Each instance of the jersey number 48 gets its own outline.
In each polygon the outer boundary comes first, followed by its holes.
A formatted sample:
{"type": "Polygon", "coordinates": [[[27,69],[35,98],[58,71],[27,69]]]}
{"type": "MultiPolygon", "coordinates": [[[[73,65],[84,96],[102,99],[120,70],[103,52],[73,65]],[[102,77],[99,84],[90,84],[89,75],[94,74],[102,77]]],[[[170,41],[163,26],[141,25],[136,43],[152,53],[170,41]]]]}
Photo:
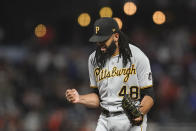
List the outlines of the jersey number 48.
{"type": "MultiPolygon", "coordinates": [[[[139,88],[136,86],[132,86],[129,88],[128,86],[129,90],[129,91],[128,95],[129,93],[133,100],[134,99],[139,99],[140,97],[140,93],[139,95],[140,91],[139,88]]],[[[127,86],[123,86],[118,94],[118,95],[122,97],[126,94],[127,94],[127,86]]]]}

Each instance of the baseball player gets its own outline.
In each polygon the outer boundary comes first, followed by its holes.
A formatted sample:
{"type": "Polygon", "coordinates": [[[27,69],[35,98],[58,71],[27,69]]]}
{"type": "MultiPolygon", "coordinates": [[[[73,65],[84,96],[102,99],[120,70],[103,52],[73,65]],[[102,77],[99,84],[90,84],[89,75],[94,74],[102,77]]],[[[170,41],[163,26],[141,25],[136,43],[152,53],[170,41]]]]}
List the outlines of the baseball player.
{"type": "Polygon", "coordinates": [[[100,107],[102,112],[100,116],[97,124],[96,131],[146,131],[147,123],[147,114],[149,110],[150,110],[154,103],[154,96],[152,82],[152,75],[149,61],[147,57],[140,49],[133,45],[128,43],[128,41],[122,31],[120,31],[118,25],[114,19],[110,18],[101,18],[95,21],[94,28],[94,32],[93,36],[88,40],[97,44],[97,49],[89,56],[88,65],[90,81],[90,86],[93,90],[93,92],[89,94],[83,95],[79,95],[76,89],[69,89],[65,91],[65,96],[69,102],[82,104],[89,107],[100,107]],[[139,101],[139,111],[143,114],[134,119],[130,122],[122,107],[122,100],[125,94],[129,94],[131,98],[139,101]],[[134,125],[133,123],[141,122],[141,125],[134,125]]]}

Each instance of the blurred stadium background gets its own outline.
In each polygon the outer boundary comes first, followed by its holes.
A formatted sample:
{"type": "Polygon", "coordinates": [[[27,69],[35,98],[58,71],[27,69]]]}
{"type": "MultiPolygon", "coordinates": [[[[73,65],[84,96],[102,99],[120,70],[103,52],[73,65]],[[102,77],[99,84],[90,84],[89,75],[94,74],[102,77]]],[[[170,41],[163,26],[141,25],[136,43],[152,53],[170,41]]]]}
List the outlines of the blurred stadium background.
{"type": "Polygon", "coordinates": [[[90,109],[80,105],[74,105],[70,104],[65,100],[64,95],[65,90],[69,88],[77,88],[81,94],[90,92],[87,63],[89,54],[94,50],[94,44],[87,42],[93,31],[93,24],[95,20],[101,17],[100,15],[114,17],[121,21],[122,31],[126,33],[132,43],[141,48],[150,58],[154,81],[154,87],[156,94],[156,102],[153,108],[149,113],[148,126],[149,131],[196,131],[196,24],[196,0],[80,0],[58,0],[54,1],[38,0],[21,0],[17,1],[5,0],[1,0],[0,5],[0,107],[0,131],[93,131],[95,127],[100,111],[97,109],[90,109]],[[123,6],[128,2],[133,2],[127,6],[123,6]],[[158,14],[154,13],[159,10],[158,14]]]}

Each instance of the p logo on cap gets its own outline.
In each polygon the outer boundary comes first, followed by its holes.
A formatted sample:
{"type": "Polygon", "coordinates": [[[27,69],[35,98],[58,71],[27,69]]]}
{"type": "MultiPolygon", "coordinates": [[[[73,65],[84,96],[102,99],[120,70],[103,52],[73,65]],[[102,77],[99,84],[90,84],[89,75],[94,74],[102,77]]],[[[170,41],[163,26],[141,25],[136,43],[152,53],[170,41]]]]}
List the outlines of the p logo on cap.
{"type": "Polygon", "coordinates": [[[96,26],[96,35],[100,29],[99,26],[96,26]]]}
{"type": "Polygon", "coordinates": [[[94,26],[93,34],[90,38],[89,41],[92,42],[101,42],[105,41],[111,37],[111,35],[120,30],[119,29],[117,22],[112,18],[108,17],[103,17],[105,18],[101,18],[95,21],[94,26]]]}

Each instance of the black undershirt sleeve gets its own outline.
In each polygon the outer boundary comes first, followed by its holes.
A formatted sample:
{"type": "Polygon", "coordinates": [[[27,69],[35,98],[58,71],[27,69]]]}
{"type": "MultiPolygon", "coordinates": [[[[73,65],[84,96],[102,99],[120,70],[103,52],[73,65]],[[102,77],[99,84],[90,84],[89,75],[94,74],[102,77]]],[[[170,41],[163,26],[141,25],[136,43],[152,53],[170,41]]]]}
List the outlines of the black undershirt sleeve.
{"type": "Polygon", "coordinates": [[[93,88],[92,91],[92,93],[96,93],[98,96],[100,100],[101,102],[101,100],[98,88],[93,88]]]}
{"type": "Polygon", "coordinates": [[[155,98],[154,91],[153,87],[149,87],[149,88],[140,89],[141,99],[139,100],[142,100],[143,99],[145,95],[152,97],[152,98],[155,102],[155,98]]]}
{"type": "Polygon", "coordinates": [[[94,88],[93,87],[92,92],[98,94],[96,95],[100,96],[99,93],[99,92],[98,88],[94,88]]]}

